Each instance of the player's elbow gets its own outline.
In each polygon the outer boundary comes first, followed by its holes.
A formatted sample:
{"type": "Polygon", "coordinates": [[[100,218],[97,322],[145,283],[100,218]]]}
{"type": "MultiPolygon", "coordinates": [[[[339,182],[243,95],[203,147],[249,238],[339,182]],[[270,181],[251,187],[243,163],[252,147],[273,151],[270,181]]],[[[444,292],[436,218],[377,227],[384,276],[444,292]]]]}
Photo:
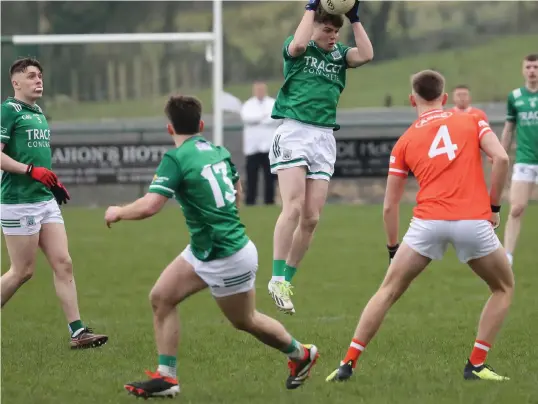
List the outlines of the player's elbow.
{"type": "Polygon", "coordinates": [[[162,209],[163,205],[160,200],[152,200],[147,202],[143,208],[143,212],[142,212],[144,217],[150,217],[156,214],[162,209]]]}
{"type": "Polygon", "coordinates": [[[390,202],[385,202],[383,208],[383,217],[385,221],[390,218],[397,209],[398,205],[394,203],[390,202]]]}
{"type": "Polygon", "coordinates": [[[147,205],[144,210],[144,212],[143,212],[145,217],[150,217],[158,213],[160,209],[161,208],[156,205],[152,204],[151,205],[147,205]]]}
{"type": "Polygon", "coordinates": [[[307,48],[308,42],[304,43],[297,43],[293,42],[295,43],[290,44],[288,50],[291,57],[296,57],[301,55],[305,52],[307,48]]]}

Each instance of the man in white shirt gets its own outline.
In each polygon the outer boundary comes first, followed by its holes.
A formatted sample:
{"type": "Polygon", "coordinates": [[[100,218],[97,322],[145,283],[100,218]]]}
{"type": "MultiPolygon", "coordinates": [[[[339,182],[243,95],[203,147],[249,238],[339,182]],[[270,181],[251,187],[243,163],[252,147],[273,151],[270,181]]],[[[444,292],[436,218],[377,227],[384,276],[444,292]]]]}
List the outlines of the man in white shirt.
{"type": "Polygon", "coordinates": [[[272,119],[271,115],[275,99],[267,95],[267,87],[265,83],[256,81],[253,85],[253,96],[244,103],[241,112],[241,117],[244,125],[243,138],[243,151],[246,157],[246,172],[247,176],[246,193],[246,205],[254,205],[256,201],[259,169],[262,168],[264,180],[264,204],[274,204],[275,185],[274,178],[270,171],[270,164],[268,155],[275,129],[282,121],[272,119]]]}

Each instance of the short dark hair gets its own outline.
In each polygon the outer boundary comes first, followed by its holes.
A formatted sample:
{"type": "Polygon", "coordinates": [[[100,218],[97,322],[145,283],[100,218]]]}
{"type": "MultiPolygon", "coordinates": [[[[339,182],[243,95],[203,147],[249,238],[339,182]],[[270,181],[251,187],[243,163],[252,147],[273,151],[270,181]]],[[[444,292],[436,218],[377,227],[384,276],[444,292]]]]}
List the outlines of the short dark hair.
{"type": "Polygon", "coordinates": [[[165,113],[172,125],[176,134],[191,135],[197,134],[200,130],[200,125],[202,110],[201,102],[196,97],[176,95],[178,96],[171,96],[167,102],[165,108],[165,113]]]}
{"type": "Polygon", "coordinates": [[[338,15],[330,14],[323,10],[319,7],[314,17],[314,22],[321,24],[328,24],[332,25],[336,28],[341,29],[344,23],[344,19],[342,15],[338,15]]]}
{"type": "Polygon", "coordinates": [[[523,59],[526,61],[533,62],[538,61],[538,54],[529,54],[523,59]]]}
{"type": "Polygon", "coordinates": [[[470,87],[468,85],[464,84],[458,84],[460,85],[456,85],[453,89],[453,91],[460,89],[470,90],[470,87]]]}
{"type": "Polygon", "coordinates": [[[40,72],[43,73],[43,69],[40,63],[37,59],[29,57],[24,57],[26,58],[21,58],[14,61],[10,68],[10,77],[17,73],[21,73],[26,71],[28,67],[33,66],[39,69],[40,72]]]}
{"type": "Polygon", "coordinates": [[[426,101],[433,101],[439,98],[442,94],[444,90],[445,83],[445,79],[439,72],[432,70],[424,70],[412,76],[412,87],[415,93],[419,96],[426,101]]]}

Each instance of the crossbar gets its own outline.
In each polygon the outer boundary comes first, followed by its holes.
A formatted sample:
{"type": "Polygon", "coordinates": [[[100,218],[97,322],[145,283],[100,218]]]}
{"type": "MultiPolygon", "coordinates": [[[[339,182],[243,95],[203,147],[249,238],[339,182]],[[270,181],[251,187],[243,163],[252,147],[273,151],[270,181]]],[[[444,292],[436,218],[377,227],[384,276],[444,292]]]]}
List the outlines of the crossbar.
{"type": "Polygon", "coordinates": [[[172,33],[161,33],[103,34],[68,34],[46,35],[12,35],[11,42],[16,45],[43,44],[73,44],[106,43],[117,43],[166,42],[212,42],[215,35],[211,32],[176,32],[172,33]]]}

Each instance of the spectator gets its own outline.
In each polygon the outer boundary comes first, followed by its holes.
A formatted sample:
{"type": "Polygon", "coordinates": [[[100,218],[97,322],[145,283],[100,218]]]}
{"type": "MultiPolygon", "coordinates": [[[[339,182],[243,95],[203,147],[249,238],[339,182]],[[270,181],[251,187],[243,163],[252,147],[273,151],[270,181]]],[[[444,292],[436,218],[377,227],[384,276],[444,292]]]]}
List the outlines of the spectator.
{"type": "Polygon", "coordinates": [[[253,96],[244,103],[241,112],[241,117],[244,125],[243,138],[243,151],[246,157],[246,205],[252,205],[256,204],[259,170],[262,169],[264,180],[264,200],[265,204],[274,204],[275,186],[275,177],[271,174],[268,153],[271,145],[274,132],[280,121],[271,118],[271,114],[275,99],[267,95],[267,87],[265,83],[261,82],[255,82],[252,88],[253,92],[253,96]]]}

